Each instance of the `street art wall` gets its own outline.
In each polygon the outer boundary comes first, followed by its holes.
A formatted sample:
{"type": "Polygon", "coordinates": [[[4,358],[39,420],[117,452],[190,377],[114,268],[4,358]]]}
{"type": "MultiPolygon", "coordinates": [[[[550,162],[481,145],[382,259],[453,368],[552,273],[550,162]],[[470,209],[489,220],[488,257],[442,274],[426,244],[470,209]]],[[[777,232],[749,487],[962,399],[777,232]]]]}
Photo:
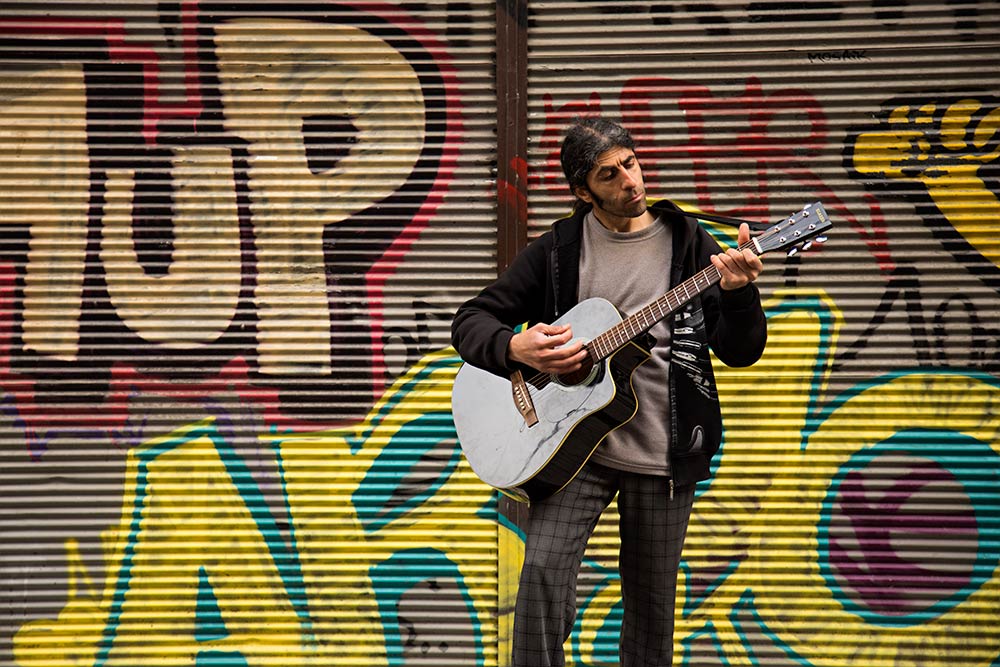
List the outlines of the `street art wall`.
{"type": "MultiPolygon", "coordinates": [[[[19,666],[506,665],[525,510],[477,480],[463,457],[451,417],[451,382],[461,362],[447,345],[451,314],[495,275],[501,242],[516,227],[536,236],[571,206],[557,166],[560,130],[573,115],[602,112],[634,132],[651,195],[672,198],[688,210],[771,222],[820,200],[835,223],[826,240],[792,256],[768,256],[760,284],[770,327],[766,355],[751,369],[717,368],[726,432],[713,480],[699,488],[678,591],[676,664],[694,667],[1000,666],[1000,180],[1000,14],[991,2],[899,0],[820,2],[392,2],[188,2],[0,3],[0,423],[2,498],[0,664],[19,666]],[[528,58],[517,91],[498,93],[498,73],[519,57],[498,34],[513,29],[528,58]],[[528,128],[523,145],[502,139],[512,123],[528,128]]],[[[581,573],[578,620],[565,646],[571,665],[616,665],[621,606],[613,506],[599,525],[581,573]]],[[[734,242],[732,229],[705,222],[722,246],[734,242]]]]}

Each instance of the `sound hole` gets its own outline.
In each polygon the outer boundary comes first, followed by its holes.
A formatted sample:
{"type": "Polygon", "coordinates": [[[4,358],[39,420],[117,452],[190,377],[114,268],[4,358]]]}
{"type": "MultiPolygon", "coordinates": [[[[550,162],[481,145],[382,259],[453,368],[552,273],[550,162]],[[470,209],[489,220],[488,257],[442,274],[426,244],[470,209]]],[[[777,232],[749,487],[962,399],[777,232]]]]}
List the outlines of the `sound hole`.
{"type": "Polygon", "coordinates": [[[595,366],[592,358],[588,356],[583,362],[579,370],[569,373],[561,374],[554,377],[555,381],[564,386],[575,386],[593,383],[600,376],[601,365],[595,366]]]}

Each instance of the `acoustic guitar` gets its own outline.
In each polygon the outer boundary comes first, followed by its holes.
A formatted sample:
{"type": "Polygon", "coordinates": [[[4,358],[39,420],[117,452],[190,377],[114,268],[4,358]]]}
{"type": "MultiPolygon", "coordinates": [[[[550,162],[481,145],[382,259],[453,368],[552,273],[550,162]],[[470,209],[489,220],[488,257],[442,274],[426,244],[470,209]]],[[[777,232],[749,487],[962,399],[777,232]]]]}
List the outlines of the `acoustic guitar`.
{"type": "MultiPolygon", "coordinates": [[[[576,340],[584,340],[588,355],[583,369],[570,375],[555,376],[541,373],[525,379],[519,371],[506,379],[465,362],[456,375],[452,397],[452,411],[460,445],[475,474],[485,483],[519,501],[541,500],[555,493],[572,480],[607,434],[631,420],[638,406],[631,384],[631,373],[651,355],[642,342],[648,330],[722,279],[719,270],[712,264],[635,313],[624,318],[614,305],[602,298],[585,299],[552,324],[570,324],[576,340]]],[[[758,255],[779,250],[795,252],[811,243],[833,225],[821,203],[817,201],[753,237],[744,245],[758,255]]]]}

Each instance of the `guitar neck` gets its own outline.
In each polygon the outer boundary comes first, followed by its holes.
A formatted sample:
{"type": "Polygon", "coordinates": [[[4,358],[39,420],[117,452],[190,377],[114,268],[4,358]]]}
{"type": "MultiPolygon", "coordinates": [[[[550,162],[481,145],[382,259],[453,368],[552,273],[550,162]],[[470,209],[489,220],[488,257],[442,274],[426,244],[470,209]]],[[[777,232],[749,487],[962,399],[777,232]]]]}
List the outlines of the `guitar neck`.
{"type": "MultiPolygon", "coordinates": [[[[629,342],[646,332],[659,322],[678,310],[685,304],[722,280],[720,272],[713,263],[654,301],[595,338],[585,345],[595,363],[609,357],[629,342]]],[[[740,250],[749,248],[759,255],[759,250],[752,241],[741,246],[740,250]]]]}

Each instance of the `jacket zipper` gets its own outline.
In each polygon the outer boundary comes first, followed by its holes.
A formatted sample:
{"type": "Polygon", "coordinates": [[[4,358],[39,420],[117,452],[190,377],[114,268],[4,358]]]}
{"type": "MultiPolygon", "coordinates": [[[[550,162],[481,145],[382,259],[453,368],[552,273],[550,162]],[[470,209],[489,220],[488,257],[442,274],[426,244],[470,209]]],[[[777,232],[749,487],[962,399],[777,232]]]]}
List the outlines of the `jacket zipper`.
{"type": "Polygon", "coordinates": [[[551,251],[551,275],[553,294],[553,301],[554,319],[558,319],[561,315],[559,287],[558,244],[558,239],[554,236],[554,240],[553,247],[551,251]]]}

